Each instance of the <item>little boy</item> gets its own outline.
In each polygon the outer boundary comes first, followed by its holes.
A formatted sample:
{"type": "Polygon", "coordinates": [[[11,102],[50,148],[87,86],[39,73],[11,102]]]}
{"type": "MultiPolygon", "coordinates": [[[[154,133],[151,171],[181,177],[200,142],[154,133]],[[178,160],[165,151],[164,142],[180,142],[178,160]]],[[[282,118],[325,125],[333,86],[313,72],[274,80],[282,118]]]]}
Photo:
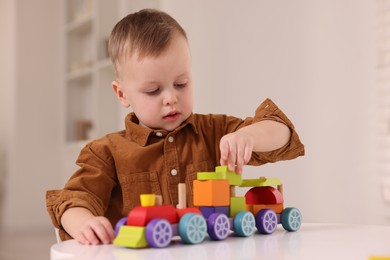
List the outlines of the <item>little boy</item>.
{"type": "Polygon", "coordinates": [[[267,99],[258,107],[253,118],[241,119],[224,115],[201,115],[192,113],[192,82],[191,59],[186,33],[174,19],[164,12],[147,9],[127,16],[114,27],[109,40],[109,52],[116,74],[116,78],[112,86],[120,103],[126,108],[131,107],[133,111],[125,119],[125,130],[107,135],[86,145],[82,150],[77,161],[80,168],[70,179],[63,190],[52,190],[47,192],[47,208],[55,227],[59,229],[62,240],[73,238],[84,244],[109,244],[114,238],[113,225],[139,203],[139,194],[150,193],[161,195],[164,203],[176,205],[178,201],[177,183],[185,183],[187,188],[187,204],[192,207],[192,183],[198,171],[213,171],[220,163],[241,174],[244,164],[256,165],[290,159],[304,155],[304,148],[291,122],[271,100],[267,99]]]}

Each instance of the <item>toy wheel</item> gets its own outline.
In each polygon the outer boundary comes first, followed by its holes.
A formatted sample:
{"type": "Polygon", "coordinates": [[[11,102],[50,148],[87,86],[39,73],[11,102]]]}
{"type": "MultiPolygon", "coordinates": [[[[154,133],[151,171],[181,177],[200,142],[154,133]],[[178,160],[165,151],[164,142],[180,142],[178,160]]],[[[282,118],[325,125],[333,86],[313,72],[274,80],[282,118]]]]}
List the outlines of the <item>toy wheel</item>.
{"type": "Polygon", "coordinates": [[[208,227],[208,233],[211,239],[214,240],[222,240],[226,239],[229,234],[230,230],[230,223],[228,218],[225,214],[219,213],[214,213],[209,216],[207,225],[208,227]]]}
{"type": "Polygon", "coordinates": [[[115,229],[115,237],[117,236],[121,227],[122,226],[126,225],[127,219],[127,217],[125,217],[121,218],[116,224],[115,229]]]}
{"type": "Polygon", "coordinates": [[[247,211],[239,211],[234,218],[233,222],[234,230],[236,234],[242,237],[246,237],[250,236],[254,233],[255,229],[255,219],[252,213],[247,211]]]}
{"type": "Polygon", "coordinates": [[[202,215],[191,213],[187,213],[180,219],[179,226],[179,234],[182,239],[185,243],[193,244],[197,244],[201,242],[205,239],[206,235],[207,229],[206,221],[202,215]]]}
{"type": "Polygon", "coordinates": [[[282,213],[281,216],[281,222],[284,229],[288,231],[296,231],[300,228],[301,224],[301,219],[302,219],[300,211],[296,208],[290,207],[292,208],[285,208],[282,213]]]}
{"type": "Polygon", "coordinates": [[[262,209],[257,213],[256,218],[256,226],[259,232],[263,234],[269,234],[273,233],[276,229],[278,222],[276,213],[273,210],[269,209],[262,209]]]}
{"type": "Polygon", "coordinates": [[[171,224],[166,220],[164,219],[154,219],[147,224],[146,229],[146,239],[149,245],[156,248],[160,248],[165,247],[169,245],[171,241],[173,233],[171,224]]]}

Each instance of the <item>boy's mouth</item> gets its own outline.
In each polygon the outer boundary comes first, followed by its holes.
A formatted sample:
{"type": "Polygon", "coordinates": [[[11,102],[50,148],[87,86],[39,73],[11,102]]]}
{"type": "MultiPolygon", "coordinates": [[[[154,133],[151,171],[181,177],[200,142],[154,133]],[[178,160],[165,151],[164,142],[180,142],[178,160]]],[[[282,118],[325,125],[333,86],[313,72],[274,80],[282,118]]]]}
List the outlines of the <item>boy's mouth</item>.
{"type": "Polygon", "coordinates": [[[163,117],[164,119],[171,122],[175,121],[179,118],[180,114],[180,113],[176,111],[173,111],[167,114],[167,115],[163,117]]]}

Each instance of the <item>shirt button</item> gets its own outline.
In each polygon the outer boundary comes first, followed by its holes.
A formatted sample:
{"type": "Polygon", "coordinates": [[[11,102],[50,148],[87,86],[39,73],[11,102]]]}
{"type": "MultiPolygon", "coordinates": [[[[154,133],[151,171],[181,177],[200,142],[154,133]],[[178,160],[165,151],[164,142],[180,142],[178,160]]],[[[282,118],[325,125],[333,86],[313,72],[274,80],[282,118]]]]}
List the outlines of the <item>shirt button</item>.
{"type": "Polygon", "coordinates": [[[171,175],[174,176],[178,175],[177,174],[177,170],[176,169],[172,169],[171,171],[171,175]]]}
{"type": "Polygon", "coordinates": [[[158,132],[157,131],[156,136],[161,137],[164,135],[160,132],[158,132]]]}
{"type": "Polygon", "coordinates": [[[171,144],[174,140],[174,137],[170,136],[168,139],[168,140],[171,144]]]}

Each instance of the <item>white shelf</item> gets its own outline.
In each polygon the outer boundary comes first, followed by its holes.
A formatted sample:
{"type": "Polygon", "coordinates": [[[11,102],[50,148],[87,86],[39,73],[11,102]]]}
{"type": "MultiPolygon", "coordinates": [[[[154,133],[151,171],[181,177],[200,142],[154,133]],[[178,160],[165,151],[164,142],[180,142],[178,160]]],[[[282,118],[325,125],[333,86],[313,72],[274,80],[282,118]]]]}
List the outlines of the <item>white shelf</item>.
{"type": "Polygon", "coordinates": [[[71,22],[66,25],[66,32],[69,33],[84,33],[92,28],[93,21],[93,17],[94,18],[92,13],[89,13],[71,22]]]}
{"type": "Polygon", "coordinates": [[[72,81],[85,78],[86,77],[91,76],[94,70],[93,70],[92,66],[88,67],[82,68],[81,69],[73,71],[73,72],[68,73],[66,77],[67,79],[67,81],[72,81]]]}
{"type": "Polygon", "coordinates": [[[112,67],[111,60],[108,58],[101,60],[97,63],[97,69],[105,69],[108,68],[106,69],[110,68],[111,69],[112,67]]]}
{"type": "Polygon", "coordinates": [[[120,19],[119,9],[119,2],[125,0],[115,0],[111,1],[101,0],[62,0],[64,8],[63,33],[64,52],[63,55],[64,62],[63,75],[63,95],[65,95],[64,110],[64,142],[66,146],[77,147],[84,144],[86,140],[96,138],[110,131],[118,130],[115,122],[120,115],[114,95],[109,95],[105,89],[112,91],[110,87],[111,82],[114,78],[107,52],[108,37],[115,23],[120,19]]]}

